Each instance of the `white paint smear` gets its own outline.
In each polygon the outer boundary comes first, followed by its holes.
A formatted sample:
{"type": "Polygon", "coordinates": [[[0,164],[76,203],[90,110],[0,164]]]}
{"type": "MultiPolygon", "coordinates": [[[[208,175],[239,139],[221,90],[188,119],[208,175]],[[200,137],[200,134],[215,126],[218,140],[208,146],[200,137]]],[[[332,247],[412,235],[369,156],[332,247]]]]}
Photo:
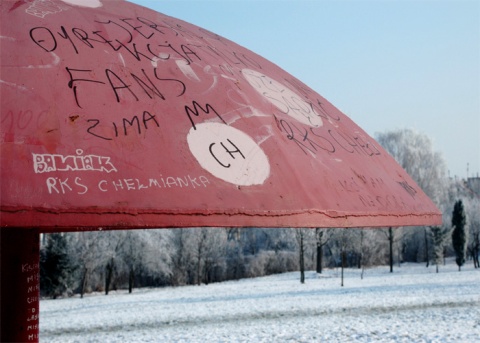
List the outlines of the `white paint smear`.
{"type": "Polygon", "coordinates": [[[204,94],[208,93],[216,87],[218,81],[218,77],[216,73],[215,73],[210,65],[206,65],[203,70],[205,74],[210,75],[212,78],[212,82],[208,89],[202,93],[204,94]]]}
{"type": "Polygon", "coordinates": [[[158,61],[165,61],[169,59],[170,57],[170,55],[165,53],[160,53],[157,58],[156,56],[152,58],[152,62],[151,63],[154,68],[157,68],[158,64],[158,61]]]}
{"type": "Polygon", "coordinates": [[[251,86],[271,103],[284,113],[304,124],[314,127],[318,127],[323,125],[322,119],[315,111],[312,105],[304,100],[297,94],[282,84],[263,74],[250,69],[243,69],[242,74],[251,86]]]}
{"type": "Polygon", "coordinates": [[[0,39],[3,39],[11,41],[16,41],[16,38],[13,37],[3,36],[0,35],[0,39]]]}
{"type": "Polygon", "coordinates": [[[200,80],[194,71],[190,66],[185,60],[176,60],[176,63],[181,72],[188,78],[199,82],[200,80]]]}
{"type": "Polygon", "coordinates": [[[60,63],[61,60],[59,56],[53,52],[51,52],[49,53],[53,56],[53,60],[52,63],[48,64],[40,65],[35,65],[37,66],[31,65],[27,66],[26,68],[32,69],[33,68],[40,68],[38,69],[47,68],[52,68],[56,66],[60,63]]]}
{"type": "Polygon", "coordinates": [[[120,59],[124,67],[126,66],[125,61],[121,53],[117,54],[119,55],[119,59],[120,59]]]}
{"type": "Polygon", "coordinates": [[[77,6],[95,8],[100,7],[102,6],[102,2],[99,0],[62,0],[63,2],[68,4],[77,6]]]}
{"type": "Polygon", "coordinates": [[[267,157],[261,148],[253,139],[243,132],[237,129],[227,125],[219,123],[201,123],[191,128],[187,137],[187,141],[191,152],[202,167],[216,177],[233,184],[240,186],[246,186],[263,184],[270,174],[270,165],[267,157]]]}
{"type": "Polygon", "coordinates": [[[5,85],[10,87],[15,88],[21,91],[28,91],[28,88],[24,86],[15,84],[15,83],[8,82],[0,79],[0,84],[5,84],[5,85]]]}

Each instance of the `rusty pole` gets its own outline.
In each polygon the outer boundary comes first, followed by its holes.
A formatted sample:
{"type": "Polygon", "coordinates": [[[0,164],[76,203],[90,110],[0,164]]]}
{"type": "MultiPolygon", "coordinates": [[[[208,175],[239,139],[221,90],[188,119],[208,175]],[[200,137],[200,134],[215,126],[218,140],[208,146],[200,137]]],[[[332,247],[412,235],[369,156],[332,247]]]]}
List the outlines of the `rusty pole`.
{"type": "Polygon", "coordinates": [[[0,231],[0,261],[1,265],[0,274],[0,306],[1,310],[0,323],[0,342],[39,342],[39,295],[40,287],[39,264],[39,231],[35,229],[3,228],[0,231]]]}

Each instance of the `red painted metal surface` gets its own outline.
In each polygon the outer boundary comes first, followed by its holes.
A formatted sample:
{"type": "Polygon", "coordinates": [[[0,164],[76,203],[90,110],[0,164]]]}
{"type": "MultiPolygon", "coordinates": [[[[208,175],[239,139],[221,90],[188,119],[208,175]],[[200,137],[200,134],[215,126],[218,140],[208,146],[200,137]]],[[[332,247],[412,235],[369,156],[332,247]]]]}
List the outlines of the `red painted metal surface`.
{"type": "Polygon", "coordinates": [[[372,138],[324,98],[291,75],[260,56],[220,36],[190,24],[124,1],[78,0],[1,1],[1,227],[37,227],[44,231],[108,228],[215,226],[248,226],[345,227],[423,225],[441,223],[441,213],[414,182],[372,138]]]}

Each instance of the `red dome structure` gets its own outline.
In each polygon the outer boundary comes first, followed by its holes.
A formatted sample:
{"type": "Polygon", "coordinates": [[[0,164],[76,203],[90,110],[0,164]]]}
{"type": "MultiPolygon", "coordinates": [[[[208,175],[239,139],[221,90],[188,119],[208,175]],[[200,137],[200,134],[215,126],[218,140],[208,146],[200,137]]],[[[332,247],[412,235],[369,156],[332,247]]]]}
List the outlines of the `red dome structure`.
{"type": "Polygon", "coordinates": [[[435,225],[441,222],[441,213],[403,169],[364,131],[319,94],[285,71],[251,51],[202,28],[124,1],[80,0],[28,0],[1,2],[1,71],[0,84],[1,106],[1,154],[2,338],[38,339],[38,246],[38,232],[173,227],[215,226],[262,227],[341,227],[435,225]],[[12,279],[21,284],[13,297],[12,279]],[[12,248],[16,243],[29,242],[24,249],[12,248]],[[16,263],[9,257],[17,253],[16,263]]]}

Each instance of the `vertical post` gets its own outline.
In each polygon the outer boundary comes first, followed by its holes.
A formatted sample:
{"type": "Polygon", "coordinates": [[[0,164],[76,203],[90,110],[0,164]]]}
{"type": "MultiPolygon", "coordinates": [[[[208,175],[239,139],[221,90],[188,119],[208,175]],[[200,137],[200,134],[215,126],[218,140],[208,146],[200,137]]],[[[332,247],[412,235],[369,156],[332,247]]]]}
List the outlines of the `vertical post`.
{"type": "Polygon", "coordinates": [[[346,234],[345,236],[346,230],[349,228],[346,228],[342,230],[341,249],[341,287],[345,286],[344,285],[344,271],[346,259],[346,234]]]}
{"type": "Polygon", "coordinates": [[[0,316],[0,342],[39,342],[39,295],[40,287],[39,264],[39,231],[35,229],[13,228],[0,228],[0,305],[1,311],[0,316]]]}
{"type": "Polygon", "coordinates": [[[389,243],[389,257],[390,273],[393,273],[393,248],[394,234],[392,228],[393,227],[389,227],[388,235],[389,243]]]}

